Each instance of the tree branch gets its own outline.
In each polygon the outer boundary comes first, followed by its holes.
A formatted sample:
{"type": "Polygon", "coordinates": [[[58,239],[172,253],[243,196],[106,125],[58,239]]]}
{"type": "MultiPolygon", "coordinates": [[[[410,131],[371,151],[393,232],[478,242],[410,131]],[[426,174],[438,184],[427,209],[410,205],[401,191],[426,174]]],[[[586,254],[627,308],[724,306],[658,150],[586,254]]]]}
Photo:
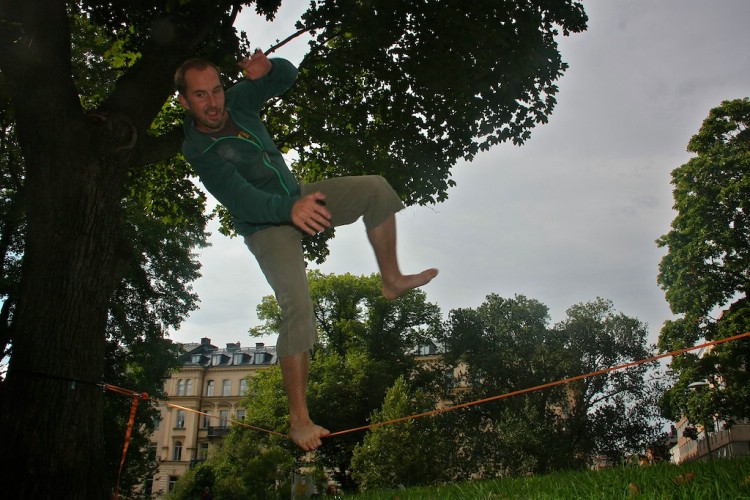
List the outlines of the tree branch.
{"type": "Polygon", "coordinates": [[[267,55],[271,54],[288,43],[305,33],[309,32],[311,28],[305,28],[300,30],[299,30],[278,43],[269,48],[265,53],[267,55]]]}
{"type": "Polygon", "coordinates": [[[174,91],[172,78],[174,70],[186,59],[194,56],[199,45],[205,41],[226,14],[224,9],[214,6],[203,10],[197,9],[190,11],[184,9],[162,21],[166,27],[174,30],[174,34],[169,38],[158,42],[151,39],[143,49],[141,58],[119,79],[113,92],[100,106],[100,110],[106,113],[114,111],[129,114],[137,130],[146,130],[160,110],[165,101],[174,91]]]}
{"type": "Polygon", "coordinates": [[[180,149],[184,136],[182,127],[176,126],[166,133],[156,137],[148,136],[144,136],[139,143],[137,159],[137,164],[141,165],[145,165],[162,161],[168,160],[174,157],[180,149]]]}

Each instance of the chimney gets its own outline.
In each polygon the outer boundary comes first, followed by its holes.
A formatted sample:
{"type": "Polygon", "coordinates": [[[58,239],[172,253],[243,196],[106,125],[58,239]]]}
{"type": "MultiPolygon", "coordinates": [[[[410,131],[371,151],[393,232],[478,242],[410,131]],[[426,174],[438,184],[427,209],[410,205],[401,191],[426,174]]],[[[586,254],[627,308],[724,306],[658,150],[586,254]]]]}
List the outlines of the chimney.
{"type": "Polygon", "coordinates": [[[205,337],[201,339],[201,344],[202,346],[211,345],[211,339],[205,337]]]}

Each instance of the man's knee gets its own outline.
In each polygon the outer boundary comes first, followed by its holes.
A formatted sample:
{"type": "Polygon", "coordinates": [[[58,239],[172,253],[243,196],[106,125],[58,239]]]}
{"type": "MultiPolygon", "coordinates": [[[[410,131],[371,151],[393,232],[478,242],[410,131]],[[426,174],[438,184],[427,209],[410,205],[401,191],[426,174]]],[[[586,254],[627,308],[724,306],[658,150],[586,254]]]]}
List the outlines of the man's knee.
{"type": "Polygon", "coordinates": [[[387,195],[396,194],[395,191],[385,177],[378,175],[371,175],[367,176],[371,182],[373,191],[387,195]]]}
{"type": "Polygon", "coordinates": [[[364,214],[364,222],[367,230],[373,229],[383,223],[388,217],[404,208],[402,201],[390,184],[383,176],[377,175],[368,176],[370,194],[372,197],[372,202],[370,206],[370,210],[364,214]]]}
{"type": "Polygon", "coordinates": [[[313,303],[308,294],[302,294],[297,290],[288,290],[277,295],[277,301],[280,307],[281,319],[278,351],[280,355],[286,356],[311,349],[317,340],[317,330],[313,303]]]}

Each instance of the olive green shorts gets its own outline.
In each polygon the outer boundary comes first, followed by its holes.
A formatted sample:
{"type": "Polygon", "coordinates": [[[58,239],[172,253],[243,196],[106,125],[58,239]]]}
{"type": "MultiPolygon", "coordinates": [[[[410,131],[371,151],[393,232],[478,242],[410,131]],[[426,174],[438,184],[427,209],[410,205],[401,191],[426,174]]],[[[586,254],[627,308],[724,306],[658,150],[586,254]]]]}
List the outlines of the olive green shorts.
{"type": "MultiPolygon", "coordinates": [[[[301,238],[306,234],[290,224],[264,229],[245,237],[245,243],[256,258],[261,269],[273,290],[281,311],[281,321],[276,349],[279,356],[284,357],[311,350],[317,340],[317,331],[313,305],[309,292],[301,238]]],[[[326,206],[332,217],[331,223],[334,227],[353,223],[361,217],[367,230],[377,227],[391,215],[403,208],[401,200],[385,179],[380,176],[355,176],[337,178],[301,185],[301,196],[318,191],[324,193],[326,206]]]]}

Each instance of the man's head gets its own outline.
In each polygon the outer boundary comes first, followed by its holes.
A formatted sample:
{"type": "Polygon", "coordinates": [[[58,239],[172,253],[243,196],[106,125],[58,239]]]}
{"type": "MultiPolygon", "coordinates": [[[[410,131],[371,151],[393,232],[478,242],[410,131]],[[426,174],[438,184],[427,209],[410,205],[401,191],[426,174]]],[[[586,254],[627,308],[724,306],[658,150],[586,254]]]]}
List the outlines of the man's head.
{"type": "Polygon", "coordinates": [[[204,59],[190,59],[181,65],[175,73],[174,81],[175,87],[179,93],[179,99],[183,107],[192,115],[197,129],[208,133],[220,130],[226,122],[227,114],[224,105],[224,90],[221,82],[219,69],[212,63],[204,59]]]}

